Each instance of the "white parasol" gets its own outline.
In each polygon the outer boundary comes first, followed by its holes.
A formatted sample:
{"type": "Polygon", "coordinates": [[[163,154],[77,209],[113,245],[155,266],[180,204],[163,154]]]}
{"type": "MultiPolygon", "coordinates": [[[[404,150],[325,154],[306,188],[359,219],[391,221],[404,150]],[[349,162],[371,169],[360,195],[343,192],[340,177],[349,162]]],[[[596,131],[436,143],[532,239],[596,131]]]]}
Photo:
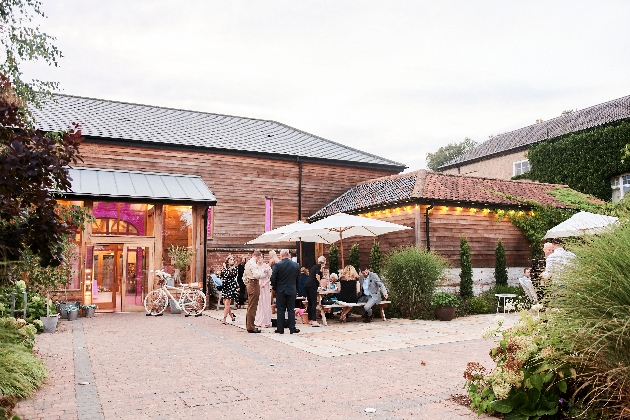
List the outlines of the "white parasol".
{"type": "Polygon", "coordinates": [[[618,221],[617,217],[601,215],[583,211],[574,215],[570,218],[549,230],[547,232],[544,238],[557,238],[579,236],[586,234],[596,234],[605,232],[611,230],[614,224],[618,221]]]}

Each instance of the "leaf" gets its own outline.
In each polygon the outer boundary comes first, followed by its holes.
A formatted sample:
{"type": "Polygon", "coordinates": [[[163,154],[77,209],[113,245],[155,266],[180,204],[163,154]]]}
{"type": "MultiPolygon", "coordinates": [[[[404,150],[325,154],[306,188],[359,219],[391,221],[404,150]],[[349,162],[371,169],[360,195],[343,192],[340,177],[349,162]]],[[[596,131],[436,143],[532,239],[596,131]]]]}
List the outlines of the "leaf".
{"type": "Polygon", "coordinates": [[[512,404],[511,404],[509,400],[495,400],[490,404],[491,408],[500,413],[510,413],[513,409],[514,408],[512,404]]]}
{"type": "Polygon", "coordinates": [[[567,389],[567,384],[565,380],[558,382],[558,387],[561,393],[566,393],[567,389]]]}
{"type": "Polygon", "coordinates": [[[542,376],[538,374],[533,374],[529,379],[532,386],[536,389],[540,391],[542,389],[543,383],[543,378],[542,376]]]}

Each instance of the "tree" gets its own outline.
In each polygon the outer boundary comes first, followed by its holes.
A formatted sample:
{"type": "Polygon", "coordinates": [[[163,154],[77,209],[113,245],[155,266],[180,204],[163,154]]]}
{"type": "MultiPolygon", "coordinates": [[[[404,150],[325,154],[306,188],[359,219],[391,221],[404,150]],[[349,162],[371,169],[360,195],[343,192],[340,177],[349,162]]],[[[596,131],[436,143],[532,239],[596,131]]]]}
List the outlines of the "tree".
{"type": "Polygon", "coordinates": [[[336,245],[332,244],[330,247],[328,255],[329,272],[331,273],[335,273],[338,271],[339,267],[339,253],[338,248],[336,245]]]}
{"type": "Polygon", "coordinates": [[[372,248],[370,254],[370,271],[378,274],[381,270],[381,255],[379,243],[375,240],[372,248]]]}
{"type": "Polygon", "coordinates": [[[19,106],[21,99],[15,94],[9,81],[3,77],[0,83],[0,173],[0,251],[6,260],[13,261],[18,260],[23,250],[27,247],[40,258],[43,266],[58,265],[63,259],[61,242],[63,235],[72,233],[74,228],[62,220],[57,212],[57,203],[54,196],[57,192],[69,190],[71,185],[67,166],[81,161],[78,151],[79,144],[82,139],[80,132],[76,126],[70,132],[47,134],[39,130],[31,130],[20,117],[19,106]]]}
{"type": "Polygon", "coordinates": [[[41,0],[5,0],[0,7],[0,42],[6,53],[6,60],[0,64],[0,74],[4,75],[12,84],[16,94],[23,101],[21,105],[33,104],[37,105],[41,99],[50,96],[51,92],[57,88],[59,83],[34,79],[29,82],[23,81],[20,67],[23,62],[42,60],[49,65],[57,66],[58,60],[62,55],[59,49],[52,44],[55,38],[41,32],[40,27],[28,25],[38,16],[45,17],[41,9],[41,0]]]}
{"type": "Polygon", "coordinates": [[[434,153],[427,153],[426,158],[428,168],[433,171],[438,171],[440,166],[441,166],[462,155],[477,146],[477,142],[467,137],[460,143],[449,143],[448,145],[441,147],[434,153]]]}
{"type": "Polygon", "coordinates": [[[460,276],[460,297],[465,299],[473,297],[473,278],[471,258],[470,248],[467,240],[463,235],[460,239],[460,265],[461,269],[460,276]]]}
{"type": "Polygon", "coordinates": [[[508,286],[508,278],[506,258],[506,254],[501,239],[499,239],[498,243],[495,250],[495,270],[494,274],[497,286],[508,286]]]}
{"type": "Polygon", "coordinates": [[[359,270],[360,264],[359,245],[355,243],[351,248],[350,251],[349,260],[349,264],[353,266],[357,270],[359,270]]]}

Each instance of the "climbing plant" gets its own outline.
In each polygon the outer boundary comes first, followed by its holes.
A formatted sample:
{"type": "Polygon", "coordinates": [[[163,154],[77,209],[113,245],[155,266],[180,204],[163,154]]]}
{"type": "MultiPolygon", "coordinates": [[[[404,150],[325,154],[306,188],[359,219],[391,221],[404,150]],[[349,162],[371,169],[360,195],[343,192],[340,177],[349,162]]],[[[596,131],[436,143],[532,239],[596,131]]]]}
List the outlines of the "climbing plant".
{"type": "Polygon", "coordinates": [[[625,155],[626,145],[630,144],[630,118],[611,125],[599,127],[581,132],[568,134],[554,139],[537,143],[530,148],[527,155],[531,169],[527,172],[512,179],[526,178],[541,182],[565,184],[574,189],[583,193],[590,194],[603,200],[611,200],[612,192],[610,183],[613,176],[630,172],[630,159],[622,159],[625,155]]]}

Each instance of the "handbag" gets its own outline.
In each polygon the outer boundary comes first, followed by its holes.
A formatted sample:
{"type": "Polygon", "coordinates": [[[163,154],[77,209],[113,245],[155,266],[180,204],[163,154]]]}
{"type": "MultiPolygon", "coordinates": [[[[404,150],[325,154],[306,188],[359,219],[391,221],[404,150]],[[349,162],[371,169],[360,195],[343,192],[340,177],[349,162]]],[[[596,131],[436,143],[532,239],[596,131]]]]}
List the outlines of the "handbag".
{"type": "Polygon", "coordinates": [[[328,298],[323,298],[321,301],[321,305],[333,305],[334,303],[332,299],[328,298]]]}

